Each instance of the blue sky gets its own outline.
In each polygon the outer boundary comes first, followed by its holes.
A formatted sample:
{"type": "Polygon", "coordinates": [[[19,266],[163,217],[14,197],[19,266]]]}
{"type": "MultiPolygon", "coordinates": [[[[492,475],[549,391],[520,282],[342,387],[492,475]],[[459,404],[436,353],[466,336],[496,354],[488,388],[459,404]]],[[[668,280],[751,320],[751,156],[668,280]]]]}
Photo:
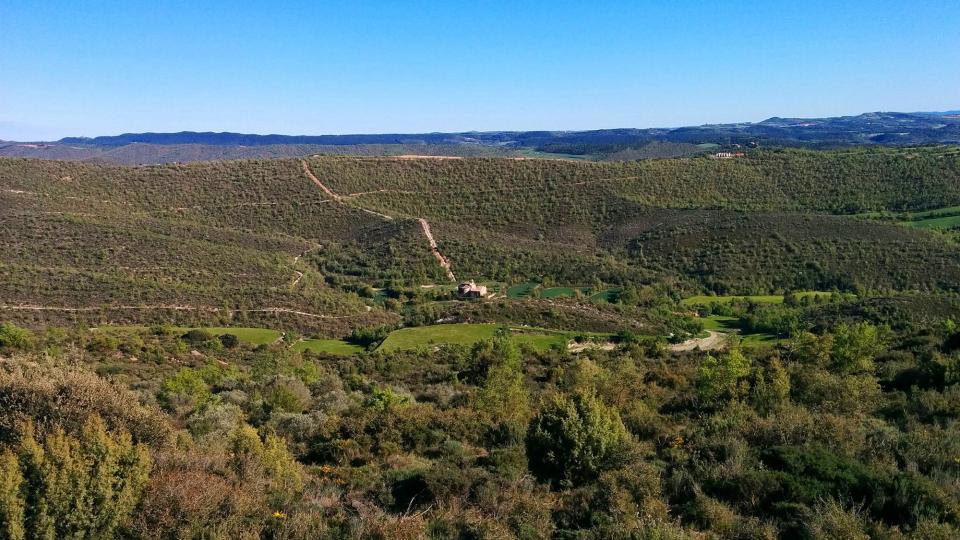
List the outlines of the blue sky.
{"type": "Polygon", "coordinates": [[[0,139],[31,140],[128,132],[197,130],[297,134],[559,129],[674,126],[733,121],[757,121],[772,116],[824,116],[873,112],[960,109],[960,1],[683,1],[438,1],[354,2],[80,1],[31,2],[0,0],[0,139]]]}

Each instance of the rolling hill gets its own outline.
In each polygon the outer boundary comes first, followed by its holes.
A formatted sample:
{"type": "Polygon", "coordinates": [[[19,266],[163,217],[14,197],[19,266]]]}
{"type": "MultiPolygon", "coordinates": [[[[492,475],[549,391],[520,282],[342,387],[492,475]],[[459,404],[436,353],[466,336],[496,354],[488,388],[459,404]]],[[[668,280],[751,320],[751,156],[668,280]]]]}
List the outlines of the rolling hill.
{"type": "Polygon", "coordinates": [[[357,294],[370,287],[434,285],[450,282],[436,256],[450,260],[457,278],[510,283],[547,279],[562,284],[602,283],[611,286],[673,282],[680,291],[755,294],[803,289],[951,291],[960,283],[960,247],[947,235],[888,222],[861,219],[851,213],[932,209],[960,204],[960,153],[950,147],[829,151],[757,150],[738,160],[687,158],[615,163],[588,163],[557,160],[310,157],[133,167],[19,159],[0,159],[0,203],[3,228],[0,291],[5,316],[21,321],[100,319],[118,322],[146,322],[172,316],[215,324],[238,320],[270,320],[279,325],[341,336],[353,328],[397,320],[397,313],[357,294]],[[423,235],[421,219],[431,227],[439,250],[435,253],[423,235]]]}

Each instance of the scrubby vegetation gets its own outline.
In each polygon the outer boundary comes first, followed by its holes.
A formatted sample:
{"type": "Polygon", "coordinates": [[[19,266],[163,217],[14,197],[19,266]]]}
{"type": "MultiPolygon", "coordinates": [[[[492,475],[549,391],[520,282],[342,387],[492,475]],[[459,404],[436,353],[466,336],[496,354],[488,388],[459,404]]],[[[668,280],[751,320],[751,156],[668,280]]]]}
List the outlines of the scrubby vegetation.
{"type": "Polygon", "coordinates": [[[958,153],[947,147],[816,152],[805,150],[754,150],[738,161],[691,158],[608,163],[478,158],[457,160],[312,157],[306,163],[342,200],[332,200],[306,176],[299,160],[289,159],[132,167],[0,159],[0,205],[4,231],[0,294],[7,317],[25,322],[165,322],[212,325],[253,323],[341,337],[355,327],[397,322],[401,302],[379,299],[375,290],[445,283],[445,273],[436,263],[414,217],[429,219],[442,250],[459,276],[511,284],[548,281],[541,289],[617,289],[626,285],[668,283],[684,294],[707,291],[719,294],[778,294],[788,290],[944,290],[958,283],[958,245],[949,236],[844,214],[944,208],[960,203],[958,153]],[[291,317],[290,311],[306,312],[322,317],[291,317]],[[46,310],[14,309],[10,306],[38,306],[46,310]],[[363,210],[382,212],[393,221],[363,210]]]}
{"type": "Polygon", "coordinates": [[[314,183],[298,159],[135,167],[0,159],[0,484],[0,538],[159,538],[952,538],[960,535],[960,247],[952,233],[904,226],[903,211],[920,220],[950,218],[936,210],[960,204],[960,153],[933,147],[830,151],[752,150],[742,159],[677,158],[623,163],[491,159],[433,160],[319,156],[305,164],[333,195],[314,183]],[[460,280],[475,279],[489,290],[483,298],[462,297],[432,251],[419,218],[428,220],[438,247],[460,280]]]}
{"type": "Polygon", "coordinates": [[[674,354],[623,338],[615,350],[533,349],[497,335],[469,346],[440,344],[435,348],[380,350],[351,357],[297,350],[286,343],[256,346],[242,341],[229,348],[208,332],[163,332],[161,328],[121,332],[105,344],[101,330],[47,330],[4,344],[0,383],[2,524],[10,537],[33,537],[48,529],[62,535],[149,537],[246,536],[294,538],[603,537],[730,537],[811,537],[947,538],[960,533],[960,500],[956,480],[960,334],[950,319],[931,326],[902,319],[890,325],[835,314],[832,325],[821,327],[822,311],[855,300],[810,298],[774,304],[718,303],[711,309],[726,310],[746,324],[792,312],[797,315],[780,346],[674,354]],[[46,463],[56,462],[63,475],[49,478],[46,463]],[[27,511],[46,499],[44,515],[27,511]],[[110,507],[109,519],[89,509],[110,507]]]}

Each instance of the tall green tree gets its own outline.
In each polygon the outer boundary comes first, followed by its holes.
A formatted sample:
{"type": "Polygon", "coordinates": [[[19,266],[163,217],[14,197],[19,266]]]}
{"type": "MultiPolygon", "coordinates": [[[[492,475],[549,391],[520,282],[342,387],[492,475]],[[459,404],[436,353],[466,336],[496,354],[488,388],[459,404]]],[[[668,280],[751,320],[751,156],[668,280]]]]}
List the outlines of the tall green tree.
{"type": "Polygon", "coordinates": [[[746,391],[746,377],[750,374],[751,362],[737,346],[719,356],[708,355],[698,368],[696,383],[698,394],[702,402],[708,405],[716,405],[724,401],[739,399],[746,391]]]}
{"type": "Polygon", "coordinates": [[[501,356],[488,371],[485,382],[477,391],[474,397],[474,407],[479,411],[485,412],[496,420],[517,422],[522,424],[529,416],[529,397],[525,386],[522,366],[523,362],[520,354],[515,346],[506,339],[501,339],[504,343],[496,348],[501,356]]]}
{"type": "Polygon", "coordinates": [[[596,479],[601,472],[616,467],[624,457],[630,438],[617,410],[607,406],[591,393],[578,392],[570,396],[559,394],[553,397],[529,423],[526,439],[526,444],[529,466],[532,472],[543,481],[555,482],[567,486],[576,486],[596,479]]]}
{"type": "Polygon", "coordinates": [[[831,355],[833,367],[844,374],[865,373],[872,373],[874,369],[874,359],[884,348],[887,339],[888,329],[867,323],[860,323],[852,325],[841,324],[832,331],[834,337],[831,355]]]}
{"type": "Polygon", "coordinates": [[[774,359],[764,368],[757,370],[756,381],[751,393],[755,409],[763,413],[768,413],[780,407],[789,402],[790,394],[790,380],[789,375],[780,360],[774,359]]]}

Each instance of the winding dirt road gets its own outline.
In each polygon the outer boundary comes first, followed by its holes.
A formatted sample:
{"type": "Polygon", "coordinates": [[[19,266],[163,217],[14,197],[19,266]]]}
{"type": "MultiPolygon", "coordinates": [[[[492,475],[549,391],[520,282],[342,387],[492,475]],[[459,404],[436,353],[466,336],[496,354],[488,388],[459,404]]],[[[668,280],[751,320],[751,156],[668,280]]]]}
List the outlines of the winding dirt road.
{"type": "Polygon", "coordinates": [[[452,270],[452,266],[449,260],[440,252],[437,244],[432,234],[429,223],[424,218],[418,218],[418,221],[424,234],[428,241],[431,250],[441,267],[443,267],[450,281],[456,282],[456,278],[452,270]]]}
{"type": "Polygon", "coordinates": [[[341,197],[327,187],[313,174],[305,160],[301,159],[300,161],[302,165],[303,170],[307,177],[313,181],[317,186],[329,196],[336,201],[341,202],[341,197]]]}
{"type": "Polygon", "coordinates": [[[310,252],[321,248],[321,245],[316,245],[299,254],[294,258],[291,266],[294,267],[293,270],[296,275],[295,279],[290,286],[291,289],[295,287],[300,281],[303,277],[304,273],[300,271],[295,268],[298,263],[303,256],[310,252]]]}
{"type": "MultiPolygon", "coordinates": [[[[387,220],[394,220],[392,216],[355,205],[345,203],[344,199],[367,193],[382,193],[387,190],[383,190],[372,192],[366,192],[351,194],[345,197],[338,194],[323,184],[313,173],[304,159],[300,159],[302,168],[306,176],[326,194],[338,203],[372,214],[387,220]]],[[[439,250],[438,245],[432,234],[429,223],[423,218],[417,218],[423,233],[428,241],[431,252],[445,272],[450,281],[456,282],[456,278],[452,270],[452,264],[439,250]]],[[[299,276],[295,283],[299,281],[299,276]]]]}

